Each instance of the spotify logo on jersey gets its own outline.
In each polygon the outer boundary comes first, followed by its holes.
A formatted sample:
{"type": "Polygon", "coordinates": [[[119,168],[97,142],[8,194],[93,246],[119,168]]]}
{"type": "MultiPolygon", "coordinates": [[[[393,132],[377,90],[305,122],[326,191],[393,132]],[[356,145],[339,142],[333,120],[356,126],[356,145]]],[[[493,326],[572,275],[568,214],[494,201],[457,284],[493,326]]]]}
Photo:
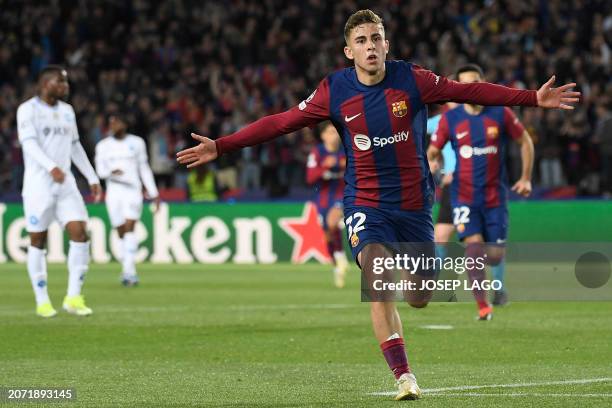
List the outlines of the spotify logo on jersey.
{"type": "Polygon", "coordinates": [[[459,154],[462,158],[469,159],[473,156],[477,156],[493,154],[497,154],[498,150],[497,146],[488,146],[483,148],[468,146],[470,145],[462,145],[459,150],[459,154]]]}
{"type": "Polygon", "coordinates": [[[366,151],[367,150],[371,147],[371,142],[370,138],[366,135],[362,134],[356,134],[354,137],[354,142],[358,149],[362,151],[366,151]]]}
{"type": "Polygon", "coordinates": [[[471,146],[466,145],[462,145],[459,151],[460,156],[466,159],[467,159],[471,158],[473,154],[473,150],[471,146]]]}

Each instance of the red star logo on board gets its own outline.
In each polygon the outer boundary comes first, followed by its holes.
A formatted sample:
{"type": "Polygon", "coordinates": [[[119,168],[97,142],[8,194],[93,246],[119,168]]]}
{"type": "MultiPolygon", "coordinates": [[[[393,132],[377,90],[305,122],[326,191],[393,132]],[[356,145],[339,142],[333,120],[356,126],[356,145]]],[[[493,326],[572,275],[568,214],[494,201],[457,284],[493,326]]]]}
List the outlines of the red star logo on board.
{"type": "Polygon", "coordinates": [[[313,203],[309,202],[305,204],[301,217],[285,217],[278,220],[279,226],[289,235],[293,238],[294,242],[291,258],[292,263],[304,263],[313,257],[321,263],[327,263],[331,262],[331,258],[328,252],[324,232],[319,222],[317,209],[313,203]]]}

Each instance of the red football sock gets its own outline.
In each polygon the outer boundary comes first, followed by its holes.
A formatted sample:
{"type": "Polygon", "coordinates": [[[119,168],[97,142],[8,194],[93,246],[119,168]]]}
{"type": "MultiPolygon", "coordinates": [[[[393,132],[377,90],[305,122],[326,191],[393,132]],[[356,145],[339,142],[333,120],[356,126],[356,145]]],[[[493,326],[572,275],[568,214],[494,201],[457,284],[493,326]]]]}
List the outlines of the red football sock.
{"type": "MultiPolygon", "coordinates": [[[[485,268],[478,268],[475,264],[473,267],[468,269],[467,271],[471,286],[475,280],[481,289],[485,277],[485,268]]],[[[465,253],[466,257],[475,259],[484,255],[484,244],[468,244],[465,253]]],[[[479,309],[490,306],[487,301],[487,290],[474,288],[472,292],[479,309]]]]}
{"type": "Polygon", "coordinates": [[[342,234],[340,230],[341,229],[336,229],[334,233],[333,234],[333,240],[334,252],[342,252],[343,250],[343,245],[342,234]]]}
{"type": "Polygon", "coordinates": [[[333,264],[335,265],[336,263],[334,256],[333,256],[335,248],[335,245],[333,241],[328,241],[327,244],[327,248],[328,252],[333,264]]]}
{"type": "Polygon", "coordinates": [[[401,338],[394,339],[388,340],[381,344],[381,349],[388,364],[396,379],[399,379],[402,374],[411,372],[408,362],[403,339],[401,338]]]}

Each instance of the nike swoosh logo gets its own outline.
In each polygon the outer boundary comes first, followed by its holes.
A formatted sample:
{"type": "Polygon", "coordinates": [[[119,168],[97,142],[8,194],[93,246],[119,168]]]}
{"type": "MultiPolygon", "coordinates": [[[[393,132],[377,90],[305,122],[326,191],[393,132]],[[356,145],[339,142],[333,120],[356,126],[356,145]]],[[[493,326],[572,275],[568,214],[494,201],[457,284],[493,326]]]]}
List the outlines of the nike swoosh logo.
{"type": "Polygon", "coordinates": [[[457,133],[456,137],[457,139],[461,139],[467,135],[469,133],[466,131],[458,133],[457,133]]]}
{"type": "Polygon", "coordinates": [[[347,123],[351,121],[361,115],[361,113],[359,113],[355,115],[350,117],[349,116],[345,116],[345,120],[347,123]]]}

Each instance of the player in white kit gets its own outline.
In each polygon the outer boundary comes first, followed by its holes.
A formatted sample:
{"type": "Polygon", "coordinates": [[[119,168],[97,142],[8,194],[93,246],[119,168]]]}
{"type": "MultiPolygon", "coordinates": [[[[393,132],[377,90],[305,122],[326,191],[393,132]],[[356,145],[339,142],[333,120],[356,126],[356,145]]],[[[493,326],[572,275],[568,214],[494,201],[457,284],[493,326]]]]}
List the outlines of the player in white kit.
{"type": "Polygon", "coordinates": [[[127,123],[126,118],[119,114],[114,114],[109,117],[110,136],[100,141],[96,146],[95,164],[99,177],[106,180],[106,204],[111,224],[117,230],[122,242],[122,270],[121,281],[124,286],[134,286],[138,284],[135,260],[138,244],[134,231],[135,224],[141,217],[143,202],[143,183],[148,197],[156,203],[155,212],[159,207],[159,196],[148,160],[145,142],[140,137],[127,133],[127,123]]]}
{"type": "Polygon", "coordinates": [[[62,306],[69,313],[82,316],[90,315],[93,311],[86,306],[81,290],[89,264],[89,244],[86,228],[88,216],[84,202],[70,169],[73,162],[85,177],[96,200],[100,200],[102,191],[99,180],[80,142],[74,110],[71,105],[62,101],[69,93],[67,72],[60,66],[48,66],[41,71],[38,82],[38,94],[20,105],[17,111],[18,136],[22,147],[25,169],[22,193],[26,225],[30,238],[27,259],[27,267],[37,303],[36,313],[43,317],[54,317],[57,313],[50,301],[47,289],[47,271],[44,247],[46,243],[48,227],[54,220],[58,221],[68,234],[70,240],[67,263],[69,272],[67,293],[62,306]]]}

